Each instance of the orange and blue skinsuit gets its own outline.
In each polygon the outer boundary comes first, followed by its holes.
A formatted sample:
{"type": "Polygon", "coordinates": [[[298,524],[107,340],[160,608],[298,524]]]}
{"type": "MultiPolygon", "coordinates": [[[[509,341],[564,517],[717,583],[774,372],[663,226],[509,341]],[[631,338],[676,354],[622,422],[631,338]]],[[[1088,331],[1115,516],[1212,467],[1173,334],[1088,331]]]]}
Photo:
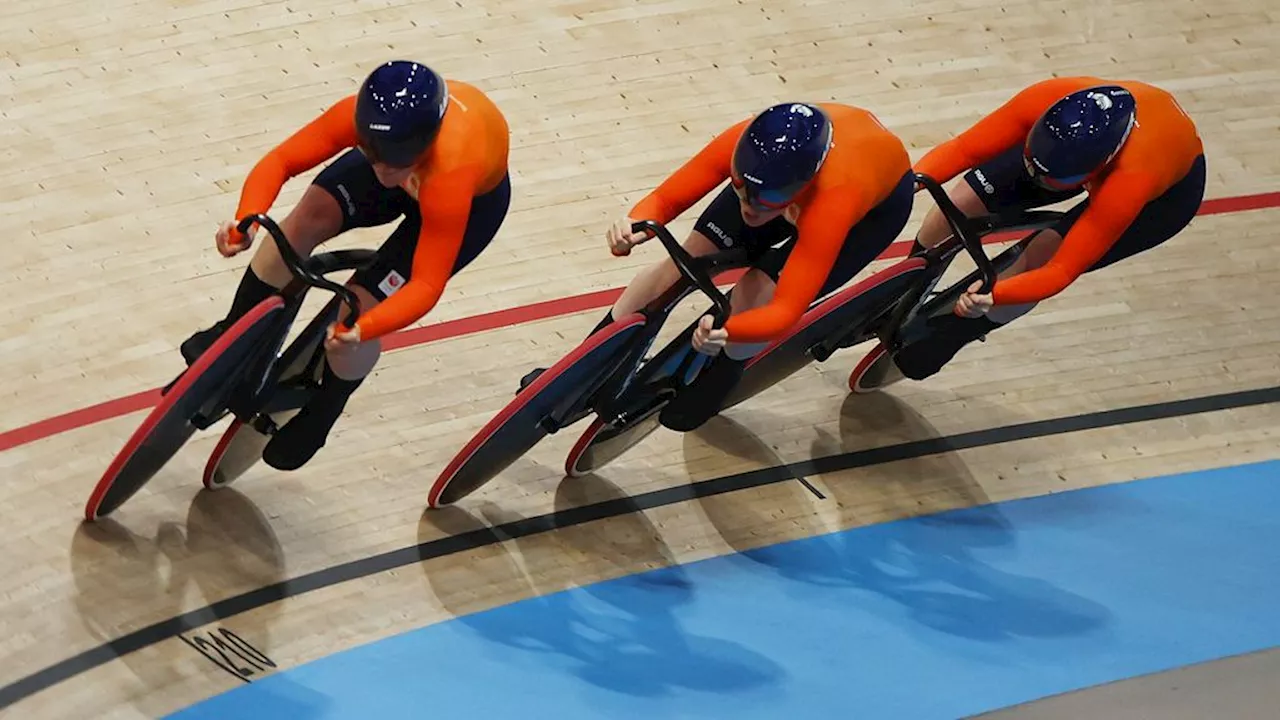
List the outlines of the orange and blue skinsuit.
{"type": "Polygon", "coordinates": [[[1089,76],[1048,79],[1030,86],[964,132],[930,151],[914,166],[917,172],[944,183],[961,173],[988,162],[1012,148],[1022,146],[1036,121],[1052,104],[1072,92],[1100,85],[1117,85],[1130,91],[1136,101],[1137,121],[1125,144],[1104,173],[1086,183],[1090,203],[1070,228],[1054,256],[1041,267],[998,281],[993,290],[994,305],[1034,303],[1058,294],[1107,254],[1148,204],[1186,177],[1204,150],[1193,122],[1170,94],[1158,88],[1137,81],[1108,81],[1089,76]]]}
{"type": "MultiPolygon", "coordinates": [[[[473,199],[494,189],[506,178],[509,147],[509,128],[501,111],[480,90],[464,82],[448,80],[449,104],[438,136],[401,187],[417,201],[423,220],[413,259],[411,277],[395,293],[356,320],[362,340],[372,340],[405,327],[427,314],[440,299],[461,248],[473,199]]],[[[287,180],[313,168],[342,151],[358,146],[358,137],[354,119],[355,95],[342,99],[267,154],[253,169],[244,183],[236,218],[267,212],[287,180]]]]}

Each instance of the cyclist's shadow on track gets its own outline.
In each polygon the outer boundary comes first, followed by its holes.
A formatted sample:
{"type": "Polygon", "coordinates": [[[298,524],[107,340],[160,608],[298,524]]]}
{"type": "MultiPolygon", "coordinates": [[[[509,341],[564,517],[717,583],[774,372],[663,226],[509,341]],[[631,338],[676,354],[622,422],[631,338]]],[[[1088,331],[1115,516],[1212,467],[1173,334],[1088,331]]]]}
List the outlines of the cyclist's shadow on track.
{"type": "MultiPolygon", "coordinates": [[[[282,581],[285,570],[284,553],[265,515],[244,495],[229,487],[217,492],[198,492],[189,506],[186,523],[160,521],[153,537],[145,536],[108,517],[92,523],[79,523],[71,540],[70,563],[75,588],[74,603],[87,634],[100,642],[107,643],[138,629],[228,597],[282,581]],[[190,598],[189,586],[198,588],[199,598],[190,598]]],[[[119,659],[146,687],[157,687],[173,681],[172,655],[139,652],[122,655],[119,659]]],[[[270,629],[283,604],[273,602],[251,613],[237,616],[235,632],[270,657],[270,629]]],[[[135,700],[139,709],[150,716],[160,710],[144,697],[135,700]]],[[[211,663],[210,672],[221,674],[211,663]]]]}
{"type": "MultiPolygon", "coordinates": [[[[1018,532],[990,501],[983,486],[999,479],[979,481],[955,452],[944,452],[882,463],[854,464],[850,469],[810,479],[827,496],[821,500],[792,479],[769,487],[766,502],[745,503],[729,495],[703,498],[700,505],[726,541],[750,561],[766,567],[790,581],[834,589],[870,611],[878,608],[888,623],[902,617],[946,635],[989,641],[1014,636],[1049,637],[1079,635],[1109,622],[1105,607],[1051,583],[1005,571],[983,560],[1017,553],[1018,532]],[[891,603],[867,602],[869,593],[891,603]],[[776,539],[770,539],[770,527],[779,528],[776,539]],[[807,538],[795,543],[777,545],[793,538],[807,538]]],[[[812,458],[940,437],[936,429],[921,415],[889,393],[849,396],[842,407],[839,439],[821,431],[811,446],[812,458]]],[[[722,416],[699,431],[707,442],[746,453],[762,464],[784,465],[775,452],[743,426],[722,416]]]]}
{"type": "MultiPolygon", "coordinates": [[[[759,687],[778,681],[782,672],[777,664],[733,641],[697,635],[680,619],[681,608],[693,601],[691,585],[655,526],[632,504],[631,511],[596,521],[492,544],[459,558],[459,562],[422,564],[438,600],[480,638],[538,656],[541,667],[552,667],[601,688],[630,695],[660,697],[685,689],[715,692],[759,687]],[[499,588],[500,606],[486,612],[481,606],[494,604],[477,598],[476,584],[499,588]]],[[[483,505],[476,516],[458,506],[423,513],[424,535],[454,534],[491,526],[497,539],[504,537],[502,526],[525,519],[494,505],[483,505]]],[[[595,475],[564,479],[556,491],[557,514],[585,504],[613,501],[625,507],[630,501],[620,489],[595,475]]]]}

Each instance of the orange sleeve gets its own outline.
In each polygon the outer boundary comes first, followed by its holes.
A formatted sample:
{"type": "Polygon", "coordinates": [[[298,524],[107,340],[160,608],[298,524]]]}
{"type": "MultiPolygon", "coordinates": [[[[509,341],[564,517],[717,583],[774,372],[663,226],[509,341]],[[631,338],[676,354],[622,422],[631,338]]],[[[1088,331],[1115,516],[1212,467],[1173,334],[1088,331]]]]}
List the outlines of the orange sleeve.
{"type": "Polygon", "coordinates": [[[1123,234],[1147,203],[1156,195],[1157,180],[1146,174],[1118,170],[1107,178],[1100,191],[1090,196],[1090,204],[1068,232],[1053,257],[1043,266],[997,282],[993,294],[993,304],[1004,305],[1038,302],[1061,292],[1103,257],[1123,234]]]}
{"type": "Polygon", "coordinates": [[[450,277],[462,245],[470,212],[473,193],[483,177],[479,167],[472,165],[457,170],[432,175],[419,189],[419,206],[423,220],[414,255],[410,279],[386,300],[358,319],[356,325],[360,328],[362,340],[371,340],[404,328],[427,314],[438,302],[450,277]]]}
{"type": "Polygon", "coordinates": [[[773,299],[767,304],[732,317],[724,326],[733,342],[766,342],[778,337],[797,322],[817,296],[843,246],[848,230],[870,210],[866,196],[854,187],[847,185],[833,190],[823,190],[804,210],[798,222],[796,244],[781,272],[773,299]]]}
{"type": "Polygon", "coordinates": [[[1020,92],[1004,104],[956,137],[934,148],[917,162],[914,169],[917,173],[927,175],[939,183],[946,183],[961,173],[987,162],[1010,148],[1025,142],[1026,136],[1045,109],[1059,97],[1068,93],[1075,87],[1074,81],[1057,79],[1037,83],[1020,92]]]}
{"type": "Polygon", "coordinates": [[[731,160],[734,146],[749,120],[743,120],[720,134],[647,196],[633,207],[629,216],[636,220],[651,220],[663,224],[669,223],[729,177],[731,160]]]}
{"type": "Polygon", "coordinates": [[[237,220],[251,214],[266,213],[277,198],[287,180],[313,168],[339,152],[356,145],[358,141],[354,121],[355,96],[351,96],[338,102],[265,155],[250,172],[243,187],[236,216],[237,220]]]}

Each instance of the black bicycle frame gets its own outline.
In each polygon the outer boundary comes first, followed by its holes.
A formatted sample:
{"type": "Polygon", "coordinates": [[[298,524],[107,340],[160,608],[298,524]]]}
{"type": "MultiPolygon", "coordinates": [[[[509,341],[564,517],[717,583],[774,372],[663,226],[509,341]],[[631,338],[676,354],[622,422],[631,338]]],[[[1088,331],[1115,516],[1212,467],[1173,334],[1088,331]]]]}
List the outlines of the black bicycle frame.
{"type": "MultiPolygon", "coordinates": [[[[254,223],[265,229],[274,242],[293,278],[282,292],[285,299],[285,310],[274,320],[270,336],[274,341],[257,351],[242,378],[253,378],[253,386],[240,388],[226,404],[226,408],[218,417],[228,411],[240,416],[257,412],[265,392],[278,381],[282,371],[280,352],[287,335],[287,329],[296,318],[308,289],[314,287],[330,291],[349,308],[345,322],[349,326],[353,325],[359,314],[359,301],[353,291],[324,277],[329,273],[366,268],[378,259],[376,252],[369,250],[336,250],[302,259],[291,246],[283,231],[274,220],[264,214],[252,214],[240,220],[236,228],[244,234],[254,223]]],[[[323,328],[312,327],[321,321],[318,317],[295,342],[302,342],[310,332],[323,332],[323,328]]],[[[315,356],[307,365],[312,369],[321,355],[313,352],[315,356]]],[[[328,315],[333,309],[327,304],[321,315],[328,315]]],[[[276,401],[273,405],[286,404],[276,401]]]]}
{"type": "MultiPolygon", "coordinates": [[[[647,232],[658,238],[682,275],[678,281],[639,311],[646,319],[646,325],[619,353],[611,368],[599,375],[585,392],[553,409],[543,421],[542,427],[550,433],[572,424],[593,411],[606,418],[615,414],[619,405],[626,405],[627,395],[644,355],[664,325],[667,317],[683,299],[696,290],[708,296],[714,306],[715,327],[722,327],[731,313],[730,302],[714,283],[714,276],[725,271],[748,266],[749,254],[745,248],[735,248],[697,257],[691,256],[662,224],[647,220],[632,224],[632,233],[647,232]]],[[[691,355],[684,360],[675,376],[685,375],[694,359],[691,355]]]]}

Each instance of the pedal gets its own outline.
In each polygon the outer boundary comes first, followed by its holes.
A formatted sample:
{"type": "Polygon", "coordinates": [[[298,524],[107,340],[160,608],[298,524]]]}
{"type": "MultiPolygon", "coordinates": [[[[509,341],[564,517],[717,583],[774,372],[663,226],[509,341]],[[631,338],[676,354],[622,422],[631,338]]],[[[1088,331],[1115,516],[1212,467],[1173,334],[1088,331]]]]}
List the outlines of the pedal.
{"type": "Polygon", "coordinates": [[[621,427],[628,426],[652,411],[654,407],[668,402],[676,396],[678,389],[668,382],[659,382],[651,385],[647,388],[651,393],[644,397],[638,402],[634,401],[626,407],[609,409],[608,413],[602,414],[602,418],[608,417],[607,423],[613,427],[621,427]]]}
{"type": "Polygon", "coordinates": [[[268,414],[258,414],[248,424],[255,430],[261,434],[269,437],[274,435],[280,429],[268,414]]]}
{"type": "Polygon", "coordinates": [[[536,380],[548,368],[536,368],[520,378],[519,387],[516,393],[517,395],[524,390],[536,380]]]}

